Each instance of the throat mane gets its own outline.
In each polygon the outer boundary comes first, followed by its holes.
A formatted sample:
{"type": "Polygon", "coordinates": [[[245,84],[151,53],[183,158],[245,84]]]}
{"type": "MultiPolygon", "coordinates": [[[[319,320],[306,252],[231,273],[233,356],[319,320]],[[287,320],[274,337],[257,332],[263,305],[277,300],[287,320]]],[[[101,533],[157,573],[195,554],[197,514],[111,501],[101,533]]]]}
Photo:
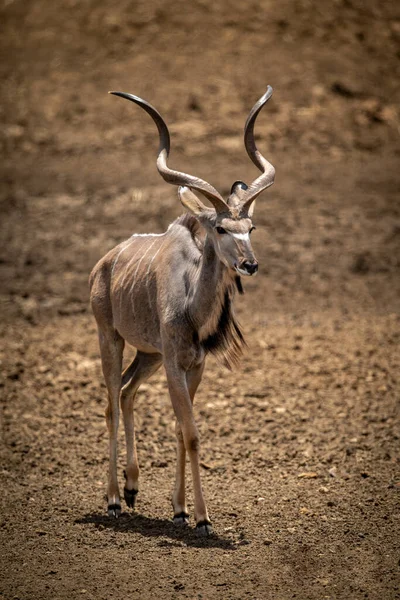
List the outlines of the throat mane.
{"type": "Polygon", "coordinates": [[[217,256],[212,242],[208,239],[202,226],[192,217],[184,216],[178,223],[188,228],[199,252],[198,259],[193,262],[191,272],[187,272],[186,278],[187,282],[186,288],[187,292],[186,317],[193,329],[193,339],[200,343],[205,352],[214,354],[230,369],[239,364],[243,349],[246,344],[238,322],[234,316],[233,301],[236,291],[243,293],[240,277],[232,274],[217,256]]]}
{"type": "Polygon", "coordinates": [[[230,370],[239,364],[243,352],[243,348],[246,344],[239,325],[234,316],[232,302],[235,289],[231,286],[225,290],[223,302],[215,330],[206,337],[201,343],[206,353],[211,353],[222,359],[223,362],[230,370]]]}

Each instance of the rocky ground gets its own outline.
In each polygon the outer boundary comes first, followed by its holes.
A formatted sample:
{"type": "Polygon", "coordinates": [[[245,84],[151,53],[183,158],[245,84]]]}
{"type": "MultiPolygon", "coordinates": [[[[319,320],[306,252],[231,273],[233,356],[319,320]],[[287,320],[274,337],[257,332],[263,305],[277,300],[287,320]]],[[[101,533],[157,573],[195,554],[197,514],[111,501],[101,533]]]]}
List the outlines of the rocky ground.
{"type": "MultiPolygon", "coordinates": [[[[400,315],[399,99],[400,15],[394,2],[339,0],[328,5],[303,1],[244,3],[237,0],[182,2],[119,2],[66,0],[60,5],[43,0],[28,4],[11,0],[1,5],[3,32],[0,40],[2,88],[1,127],[1,353],[1,515],[0,598],[9,599],[252,599],[400,599],[399,560],[399,419],[400,315]],[[276,184],[257,201],[253,244],[260,262],[260,275],[245,284],[246,295],[237,299],[237,310],[249,347],[241,369],[230,374],[211,357],[196,399],[196,413],[202,437],[203,481],[216,534],[207,540],[172,525],[170,501],[175,463],[173,416],[162,370],[140,388],[136,405],[141,486],[135,515],[126,510],[117,522],[106,518],[104,497],[107,467],[107,435],[104,419],[105,397],[94,322],[88,307],[87,275],[101,255],[134,232],[162,232],[181,211],[175,189],[162,182],[155,168],[157,137],[153,123],[140,109],[107,95],[108,88],[130,91],[155,103],[170,125],[172,141],[171,165],[207,179],[226,195],[234,179],[252,180],[258,175],[244,152],[241,132],[247,113],[269,82],[276,91],[256,126],[258,145],[277,169],[276,184]]],[[[121,433],[120,479],[125,460],[121,433]]],[[[194,507],[188,480],[189,507],[194,507]]]]}

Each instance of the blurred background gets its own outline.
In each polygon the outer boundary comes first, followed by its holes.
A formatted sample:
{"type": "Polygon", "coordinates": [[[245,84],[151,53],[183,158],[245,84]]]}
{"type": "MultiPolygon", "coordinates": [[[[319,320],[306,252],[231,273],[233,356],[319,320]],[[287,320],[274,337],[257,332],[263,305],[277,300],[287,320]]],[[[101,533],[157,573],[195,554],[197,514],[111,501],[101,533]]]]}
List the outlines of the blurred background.
{"type": "Polygon", "coordinates": [[[261,149],[277,169],[276,185],[259,201],[257,226],[265,228],[257,249],[273,294],[292,295],[335,295],[335,303],[347,302],[342,293],[349,280],[360,301],[384,308],[399,292],[399,223],[398,186],[399,136],[399,52],[400,20],[396,3],[340,1],[323,4],[302,1],[242,3],[226,0],[219,2],[119,2],[117,7],[107,2],[6,2],[3,7],[2,64],[2,219],[4,239],[2,261],[5,301],[12,300],[15,310],[23,310],[26,293],[39,311],[64,304],[66,297],[87,306],[86,274],[104,251],[135,231],[163,230],[180,211],[175,189],[163,183],[156,170],[157,133],[153,123],[141,110],[107,94],[110,88],[134,93],[154,103],[169,124],[172,136],[171,165],[207,179],[226,195],[236,178],[250,182],[258,175],[243,149],[242,130],[249,110],[270,83],[276,92],[260,117],[255,130],[261,149]]]}
{"type": "MultiPolygon", "coordinates": [[[[108,90],[128,91],[149,100],[164,116],[173,137],[169,166],[205,178],[226,196],[237,178],[249,183],[259,175],[243,149],[243,128],[248,112],[270,83],[275,93],[258,118],[255,135],[260,150],[276,168],[276,184],[257,200],[253,245],[260,263],[259,277],[244,282],[247,294],[236,303],[250,348],[241,372],[228,375],[212,359],[198,399],[205,454],[205,478],[219,534],[230,543],[215,546],[212,561],[190,537],[177,538],[161,520],[169,517],[168,497],[174,469],[173,418],[161,372],[138,396],[138,427],[142,463],[153,486],[140,505],[151,520],[125,526],[131,538],[158,555],[159,586],[149,587],[149,597],[175,598],[179,584],[182,597],[197,598],[196,585],[178,564],[185,546],[204,598],[223,597],[207,578],[217,564],[231,598],[266,598],[265,586],[287,598],[300,589],[299,597],[396,598],[393,501],[400,477],[398,457],[400,242],[399,166],[400,14],[397,2],[386,0],[293,0],[253,2],[198,0],[192,2],[71,0],[61,2],[4,0],[1,5],[1,247],[2,368],[4,483],[14,498],[2,497],[4,514],[12,515],[16,500],[31,507],[29,523],[17,518],[7,530],[8,556],[17,561],[22,535],[36,549],[37,529],[54,563],[48,584],[43,580],[47,565],[28,559],[26,569],[5,579],[5,597],[78,597],[82,588],[88,597],[112,597],[104,583],[95,536],[103,526],[101,547],[117,541],[126,560],[119,529],[103,523],[101,513],[107,449],[103,420],[93,418],[105,405],[94,323],[88,307],[87,275],[99,258],[133,232],[162,232],[181,211],[175,188],[164,183],[155,169],[158,138],[154,123],[140,108],[107,94],[108,90]],[[92,569],[93,588],[77,572],[68,583],[64,576],[66,565],[56,547],[65,547],[92,569]],[[253,571],[242,554],[236,554],[244,570],[239,579],[227,555],[231,544],[253,561],[253,571]],[[78,525],[61,509],[60,494],[75,508],[72,515],[87,520],[78,525]],[[157,545],[164,531],[170,532],[168,561],[157,545]],[[51,502],[54,511],[44,529],[40,517],[51,502]],[[221,487],[226,484],[226,506],[221,515],[221,487]],[[334,578],[339,569],[349,571],[341,582],[334,578]],[[171,571],[180,573],[174,585],[168,578],[171,571]],[[57,539],[62,526],[69,541],[57,539]],[[308,553],[292,550],[308,543],[308,553]],[[334,545],[324,554],[327,537],[334,545]],[[305,471],[315,475],[297,479],[305,471]]],[[[137,581],[148,584],[147,571],[138,569],[137,581]]],[[[118,570],[122,588],[131,589],[118,570]]],[[[106,560],[115,561],[111,547],[106,560]]]]}

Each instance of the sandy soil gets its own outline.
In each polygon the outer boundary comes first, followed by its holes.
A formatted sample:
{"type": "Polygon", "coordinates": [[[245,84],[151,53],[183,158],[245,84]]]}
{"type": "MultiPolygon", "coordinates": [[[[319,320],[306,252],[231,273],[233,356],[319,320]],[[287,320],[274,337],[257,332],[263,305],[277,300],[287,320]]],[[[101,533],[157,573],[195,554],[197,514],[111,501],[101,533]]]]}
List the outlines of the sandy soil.
{"type": "MultiPolygon", "coordinates": [[[[1,274],[1,516],[0,597],[9,600],[134,599],[251,600],[400,598],[399,560],[400,226],[399,187],[400,14],[394,2],[345,0],[327,4],[302,1],[244,3],[237,0],[182,2],[107,2],[99,0],[24,3],[15,1],[2,3],[1,65],[1,274]],[[192,529],[175,529],[170,520],[175,454],[173,416],[162,371],[140,389],[136,406],[141,487],[135,514],[125,511],[117,522],[106,518],[104,497],[107,467],[107,436],[104,418],[105,396],[94,321],[88,307],[87,275],[102,254],[134,232],[162,232],[181,211],[175,190],[161,181],[155,169],[157,138],[153,123],[138,109],[106,94],[108,88],[130,91],[148,99],[165,115],[173,137],[171,165],[205,178],[226,194],[235,179],[253,180],[257,174],[244,152],[241,134],[247,112],[269,82],[276,92],[257,123],[258,144],[277,169],[276,183],[257,203],[253,244],[260,262],[260,276],[245,283],[246,293],[236,304],[249,347],[241,369],[231,374],[210,358],[195,404],[202,440],[203,480],[216,535],[200,540],[192,529]]],[[[125,455],[121,433],[121,481],[125,455]]],[[[194,508],[188,480],[189,506],[194,508]]]]}

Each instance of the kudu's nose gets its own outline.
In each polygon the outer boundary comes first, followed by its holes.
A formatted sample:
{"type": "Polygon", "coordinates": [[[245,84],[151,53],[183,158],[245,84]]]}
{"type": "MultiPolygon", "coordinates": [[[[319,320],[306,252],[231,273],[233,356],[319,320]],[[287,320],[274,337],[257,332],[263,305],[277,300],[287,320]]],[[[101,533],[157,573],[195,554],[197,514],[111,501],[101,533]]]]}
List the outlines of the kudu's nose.
{"type": "Polygon", "coordinates": [[[244,270],[245,270],[251,275],[252,275],[257,272],[258,268],[258,263],[255,261],[252,262],[248,261],[244,261],[241,266],[244,270]]]}

